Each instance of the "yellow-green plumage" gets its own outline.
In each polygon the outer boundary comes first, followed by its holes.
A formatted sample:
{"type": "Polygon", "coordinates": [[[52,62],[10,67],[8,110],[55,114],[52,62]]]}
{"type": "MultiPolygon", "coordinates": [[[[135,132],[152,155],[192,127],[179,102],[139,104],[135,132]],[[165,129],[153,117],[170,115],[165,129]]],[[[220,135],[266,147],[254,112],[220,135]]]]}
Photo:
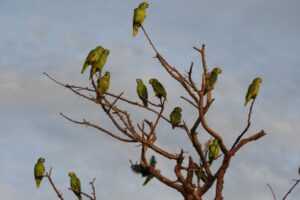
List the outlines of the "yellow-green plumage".
{"type": "Polygon", "coordinates": [[[136,36],[138,32],[139,27],[143,24],[143,22],[146,17],[146,8],[150,7],[148,6],[150,5],[146,2],[142,2],[138,7],[134,9],[133,24],[133,36],[136,36]]]}
{"type": "Polygon", "coordinates": [[[103,50],[103,47],[101,46],[97,46],[95,49],[91,50],[86,58],[85,63],[84,61],[83,67],[81,73],[83,74],[89,65],[92,65],[92,69],[95,63],[99,58],[103,50]]]}
{"type": "Polygon", "coordinates": [[[170,114],[170,119],[172,126],[173,129],[178,125],[182,122],[181,121],[182,113],[181,115],[182,109],[179,107],[175,107],[171,113],[170,114]]]}
{"type": "Polygon", "coordinates": [[[44,165],[45,159],[41,157],[41,158],[38,159],[37,162],[34,167],[34,175],[36,183],[36,186],[38,189],[43,178],[45,172],[45,168],[44,165]]]}
{"type": "Polygon", "coordinates": [[[81,184],[79,179],[74,172],[69,172],[68,174],[70,178],[70,186],[74,193],[78,198],[78,200],[82,200],[81,191],[81,184]]]}
{"type": "Polygon", "coordinates": [[[97,82],[97,90],[99,95],[101,96],[106,92],[108,91],[110,83],[110,72],[107,71],[103,77],[99,77],[98,81],[97,82]]]}
{"type": "Polygon", "coordinates": [[[144,106],[147,107],[148,107],[148,96],[147,87],[146,87],[141,79],[136,79],[137,85],[137,93],[139,97],[142,101],[144,106]]]}
{"type": "Polygon", "coordinates": [[[209,164],[211,165],[213,160],[217,159],[220,151],[220,147],[217,140],[215,139],[214,139],[209,146],[209,164]]]}
{"type": "Polygon", "coordinates": [[[92,67],[90,71],[90,78],[91,80],[93,76],[97,71],[101,72],[105,64],[106,64],[107,58],[110,52],[108,49],[104,49],[99,57],[96,61],[94,65],[92,67]]]}
{"type": "Polygon", "coordinates": [[[155,96],[161,99],[163,96],[166,99],[167,94],[163,86],[157,79],[153,78],[149,80],[149,83],[152,85],[154,93],[155,93],[155,96]]]}
{"type": "Polygon", "coordinates": [[[208,79],[207,88],[205,93],[209,90],[215,89],[214,88],[214,87],[217,81],[218,77],[218,75],[222,73],[222,72],[221,68],[217,67],[213,69],[210,73],[208,79]]]}
{"type": "Polygon", "coordinates": [[[262,79],[260,77],[256,77],[250,85],[249,85],[247,93],[245,98],[245,102],[244,106],[246,106],[250,100],[256,98],[257,94],[258,95],[260,88],[260,84],[262,83],[262,79]]]}

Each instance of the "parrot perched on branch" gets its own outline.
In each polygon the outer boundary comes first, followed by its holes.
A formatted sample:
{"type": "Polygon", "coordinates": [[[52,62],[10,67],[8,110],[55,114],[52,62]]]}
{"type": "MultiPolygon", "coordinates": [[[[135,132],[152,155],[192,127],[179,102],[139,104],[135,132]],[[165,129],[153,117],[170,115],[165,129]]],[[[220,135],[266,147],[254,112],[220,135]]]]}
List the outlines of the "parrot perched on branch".
{"type": "Polygon", "coordinates": [[[36,187],[39,188],[41,182],[44,176],[45,170],[44,164],[45,160],[45,159],[41,157],[41,158],[38,159],[37,162],[34,167],[34,175],[36,183],[36,187]]]}
{"type": "Polygon", "coordinates": [[[201,179],[204,183],[206,182],[208,177],[207,176],[204,171],[202,167],[201,169],[198,164],[194,162],[194,168],[195,172],[194,170],[195,175],[201,179]]]}
{"type": "Polygon", "coordinates": [[[245,102],[244,106],[246,106],[250,100],[256,98],[257,94],[258,95],[260,88],[260,84],[262,83],[262,79],[260,77],[256,77],[250,85],[249,85],[247,93],[245,98],[245,102]]]}
{"type": "Polygon", "coordinates": [[[215,161],[218,157],[220,151],[220,147],[217,140],[215,139],[213,139],[213,140],[209,146],[208,149],[209,147],[209,165],[211,165],[213,161],[214,159],[215,161]]]}
{"type": "Polygon", "coordinates": [[[99,77],[97,81],[97,90],[100,96],[101,96],[109,89],[110,81],[110,72],[106,71],[104,76],[103,77],[99,77]]]}
{"type": "MultiPolygon", "coordinates": [[[[150,161],[150,165],[155,168],[157,161],[155,157],[156,156],[151,156],[150,161]]],[[[149,174],[146,178],[146,179],[143,184],[144,187],[152,178],[153,178],[155,177],[151,174],[149,174]]]]}
{"type": "Polygon", "coordinates": [[[148,107],[148,96],[147,87],[146,87],[141,79],[136,79],[137,85],[137,93],[139,97],[142,101],[144,106],[147,107],[148,107]]]}
{"type": "Polygon", "coordinates": [[[79,179],[74,172],[69,172],[68,174],[70,178],[70,186],[73,191],[78,198],[78,200],[82,200],[81,191],[81,184],[79,179]]]}
{"type": "Polygon", "coordinates": [[[93,76],[97,71],[101,72],[105,64],[106,64],[107,58],[110,52],[108,49],[104,49],[101,54],[92,67],[90,71],[90,78],[91,80],[93,76]]]}
{"type": "Polygon", "coordinates": [[[210,90],[214,89],[214,87],[217,81],[218,77],[218,75],[222,73],[222,72],[221,68],[217,67],[215,67],[209,74],[207,86],[206,92],[205,93],[210,90]]]}
{"type": "Polygon", "coordinates": [[[143,22],[146,17],[146,10],[149,6],[150,5],[146,2],[142,2],[138,7],[134,9],[133,24],[133,36],[136,36],[138,32],[139,27],[143,24],[143,22]]]}
{"type": "Polygon", "coordinates": [[[86,58],[85,63],[84,61],[83,67],[81,73],[83,74],[89,65],[92,65],[92,69],[95,63],[99,58],[101,54],[104,49],[102,46],[97,46],[95,49],[91,50],[86,58]]]}
{"type": "MultiPolygon", "coordinates": [[[[141,164],[133,164],[132,163],[131,168],[135,173],[140,174],[143,176],[141,177],[146,177],[145,182],[144,180],[143,186],[144,186],[154,177],[151,173],[149,169],[150,168],[148,168],[141,164]]],[[[151,165],[154,169],[155,168],[157,161],[155,157],[156,156],[151,156],[150,161],[149,159],[150,167],[151,165]]],[[[160,172],[159,169],[158,171],[160,172]]]]}
{"type": "Polygon", "coordinates": [[[170,119],[172,126],[173,129],[178,125],[181,123],[182,113],[181,115],[182,110],[183,109],[179,107],[175,107],[171,113],[170,115],[170,119]]]}
{"type": "Polygon", "coordinates": [[[166,99],[168,98],[166,98],[167,94],[163,86],[157,79],[153,78],[149,80],[149,82],[152,86],[155,93],[155,97],[156,96],[161,99],[163,96],[165,100],[166,99]]]}

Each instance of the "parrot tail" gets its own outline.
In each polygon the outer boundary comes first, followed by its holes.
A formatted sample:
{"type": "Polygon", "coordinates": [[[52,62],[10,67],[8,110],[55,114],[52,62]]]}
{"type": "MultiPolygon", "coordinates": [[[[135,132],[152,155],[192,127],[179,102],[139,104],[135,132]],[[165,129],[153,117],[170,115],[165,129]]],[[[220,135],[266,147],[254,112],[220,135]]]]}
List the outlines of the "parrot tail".
{"type": "Polygon", "coordinates": [[[82,69],[81,74],[83,74],[87,68],[88,67],[88,63],[86,62],[85,62],[82,69]]]}
{"type": "Polygon", "coordinates": [[[172,124],[172,129],[175,129],[175,125],[172,124]]]}
{"type": "Polygon", "coordinates": [[[74,191],[75,194],[78,198],[78,200],[82,200],[82,198],[81,193],[77,192],[75,193],[74,191]]]}
{"type": "Polygon", "coordinates": [[[248,103],[248,101],[245,101],[244,106],[245,107],[248,103]]]}
{"type": "Polygon", "coordinates": [[[143,186],[147,186],[145,185],[154,177],[150,177],[148,176],[145,181],[144,180],[143,186]]]}
{"type": "Polygon", "coordinates": [[[133,25],[133,34],[132,32],[133,37],[137,35],[139,26],[137,25],[133,25]]]}
{"type": "Polygon", "coordinates": [[[146,107],[148,107],[148,103],[147,100],[143,100],[143,105],[146,107]]]}
{"type": "Polygon", "coordinates": [[[36,179],[36,187],[39,188],[40,186],[41,180],[43,179],[36,179]]]}

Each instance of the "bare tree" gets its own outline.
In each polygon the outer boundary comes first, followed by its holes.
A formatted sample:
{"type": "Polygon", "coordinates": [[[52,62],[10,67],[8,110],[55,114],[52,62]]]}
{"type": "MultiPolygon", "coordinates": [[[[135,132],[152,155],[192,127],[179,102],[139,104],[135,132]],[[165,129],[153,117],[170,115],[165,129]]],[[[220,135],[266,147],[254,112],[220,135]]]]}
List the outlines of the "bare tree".
{"type": "MultiPolygon", "coordinates": [[[[183,148],[180,152],[172,152],[161,147],[157,141],[159,133],[157,128],[159,123],[171,123],[170,119],[165,115],[165,107],[166,101],[160,99],[159,103],[148,101],[150,107],[146,107],[141,103],[125,96],[124,92],[117,94],[112,91],[107,92],[103,95],[99,94],[97,89],[97,85],[94,79],[91,80],[91,87],[85,87],[61,82],[44,72],[46,76],[57,84],[94,103],[101,107],[103,111],[118,131],[114,132],[105,128],[99,124],[95,124],[85,119],[81,121],[75,120],[61,112],[60,115],[73,123],[86,126],[92,127],[122,142],[138,144],[141,146],[140,157],[138,163],[132,163],[132,168],[139,167],[158,180],[162,183],[176,190],[182,195],[185,200],[201,200],[203,196],[208,190],[212,189],[215,182],[215,200],[223,200],[224,177],[230,165],[232,157],[245,145],[266,135],[265,131],[261,130],[248,136],[245,135],[248,131],[251,124],[251,117],[255,100],[254,98],[249,109],[248,116],[245,129],[237,135],[235,142],[231,145],[225,144],[223,138],[222,134],[213,129],[206,120],[206,115],[213,104],[214,100],[213,95],[213,90],[207,90],[209,75],[206,62],[206,51],[204,43],[200,48],[194,47],[194,50],[199,53],[202,64],[202,80],[200,85],[197,85],[193,77],[193,62],[187,72],[182,72],[168,62],[153,43],[143,26],[140,26],[154,52],[156,58],[171,78],[177,81],[186,92],[186,96],[180,96],[198,112],[197,116],[190,127],[184,122],[175,127],[183,130],[188,137],[187,141],[193,148],[197,154],[196,158],[189,155],[187,157],[183,148]],[[149,148],[166,159],[175,161],[173,169],[176,179],[173,180],[165,175],[155,166],[151,165],[147,158],[149,148]],[[208,158],[208,148],[211,141],[201,141],[199,134],[200,125],[211,138],[216,139],[222,154],[219,159],[223,159],[217,167],[214,172],[211,167],[212,162],[208,158]],[[156,115],[155,120],[144,119],[137,122],[133,121],[132,117],[135,113],[130,112],[126,106],[122,106],[117,102],[122,102],[122,105],[131,105],[156,115]],[[187,159],[187,165],[183,164],[185,159],[187,159]]],[[[101,71],[96,75],[101,78],[101,71]]],[[[59,192],[57,192],[58,196],[62,199],[59,192]]],[[[50,178],[50,174],[46,177],[50,178]]]]}

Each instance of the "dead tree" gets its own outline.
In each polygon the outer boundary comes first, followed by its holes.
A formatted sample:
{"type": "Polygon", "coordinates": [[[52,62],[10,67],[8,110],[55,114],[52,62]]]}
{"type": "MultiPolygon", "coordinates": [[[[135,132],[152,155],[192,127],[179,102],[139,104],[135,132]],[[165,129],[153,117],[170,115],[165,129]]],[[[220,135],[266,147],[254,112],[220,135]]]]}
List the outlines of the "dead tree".
{"type": "MultiPolygon", "coordinates": [[[[185,156],[183,148],[180,152],[172,152],[163,148],[157,143],[158,131],[157,127],[160,122],[171,123],[169,119],[165,114],[165,100],[158,103],[148,101],[150,107],[146,107],[141,103],[125,96],[124,92],[117,94],[112,91],[106,93],[99,98],[99,94],[97,94],[97,86],[93,78],[91,81],[91,86],[85,87],[67,84],[59,81],[44,72],[44,74],[58,85],[62,86],[80,96],[100,106],[105,114],[116,128],[119,132],[113,132],[104,128],[101,125],[92,123],[85,119],[78,121],[62,113],[59,114],[66,119],[76,124],[92,127],[122,142],[138,144],[141,146],[141,152],[139,160],[139,165],[162,183],[176,190],[182,195],[185,200],[201,200],[207,191],[210,190],[215,182],[215,200],[223,200],[224,177],[233,156],[245,145],[266,135],[265,131],[261,130],[248,136],[245,135],[249,129],[251,122],[251,117],[255,100],[254,98],[249,109],[247,124],[244,130],[238,134],[234,143],[230,145],[224,143],[223,134],[218,132],[211,127],[206,119],[206,115],[214,101],[212,89],[207,91],[209,74],[206,62],[206,52],[204,43],[201,48],[193,47],[199,53],[202,63],[202,80],[200,85],[196,84],[193,77],[193,63],[187,72],[182,72],[168,62],[158,50],[151,40],[143,26],[140,26],[154,52],[155,57],[171,78],[177,81],[186,92],[186,96],[181,96],[187,103],[194,107],[198,114],[190,128],[184,121],[176,127],[184,131],[188,138],[186,142],[191,144],[197,154],[197,158],[192,158],[192,156],[185,156]],[[206,133],[212,138],[217,140],[222,154],[220,158],[222,160],[216,171],[213,171],[207,157],[208,146],[206,141],[202,141],[198,133],[201,125],[206,133]],[[174,168],[169,170],[174,170],[176,179],[172,180],[166,176],[156,167],[149,164],[147,152],[148,148],[167,159],[175,161],[174,168]],[[152,121],[146,119],[136,122],[132,120],[133,114],[123,106],[118,105],[119,102],[134,106],[156,115],[156,119],[152,121]],[[206,181],[201,178],[201,174],[206,176],[206,181]],[[188,161],[186,166],[183,164],[185,159],[188,161]],[[195,169],[195,163],[200,167],[195,169]]],[[[101,76],[100,72],[97,76],[101,76]]]]}

